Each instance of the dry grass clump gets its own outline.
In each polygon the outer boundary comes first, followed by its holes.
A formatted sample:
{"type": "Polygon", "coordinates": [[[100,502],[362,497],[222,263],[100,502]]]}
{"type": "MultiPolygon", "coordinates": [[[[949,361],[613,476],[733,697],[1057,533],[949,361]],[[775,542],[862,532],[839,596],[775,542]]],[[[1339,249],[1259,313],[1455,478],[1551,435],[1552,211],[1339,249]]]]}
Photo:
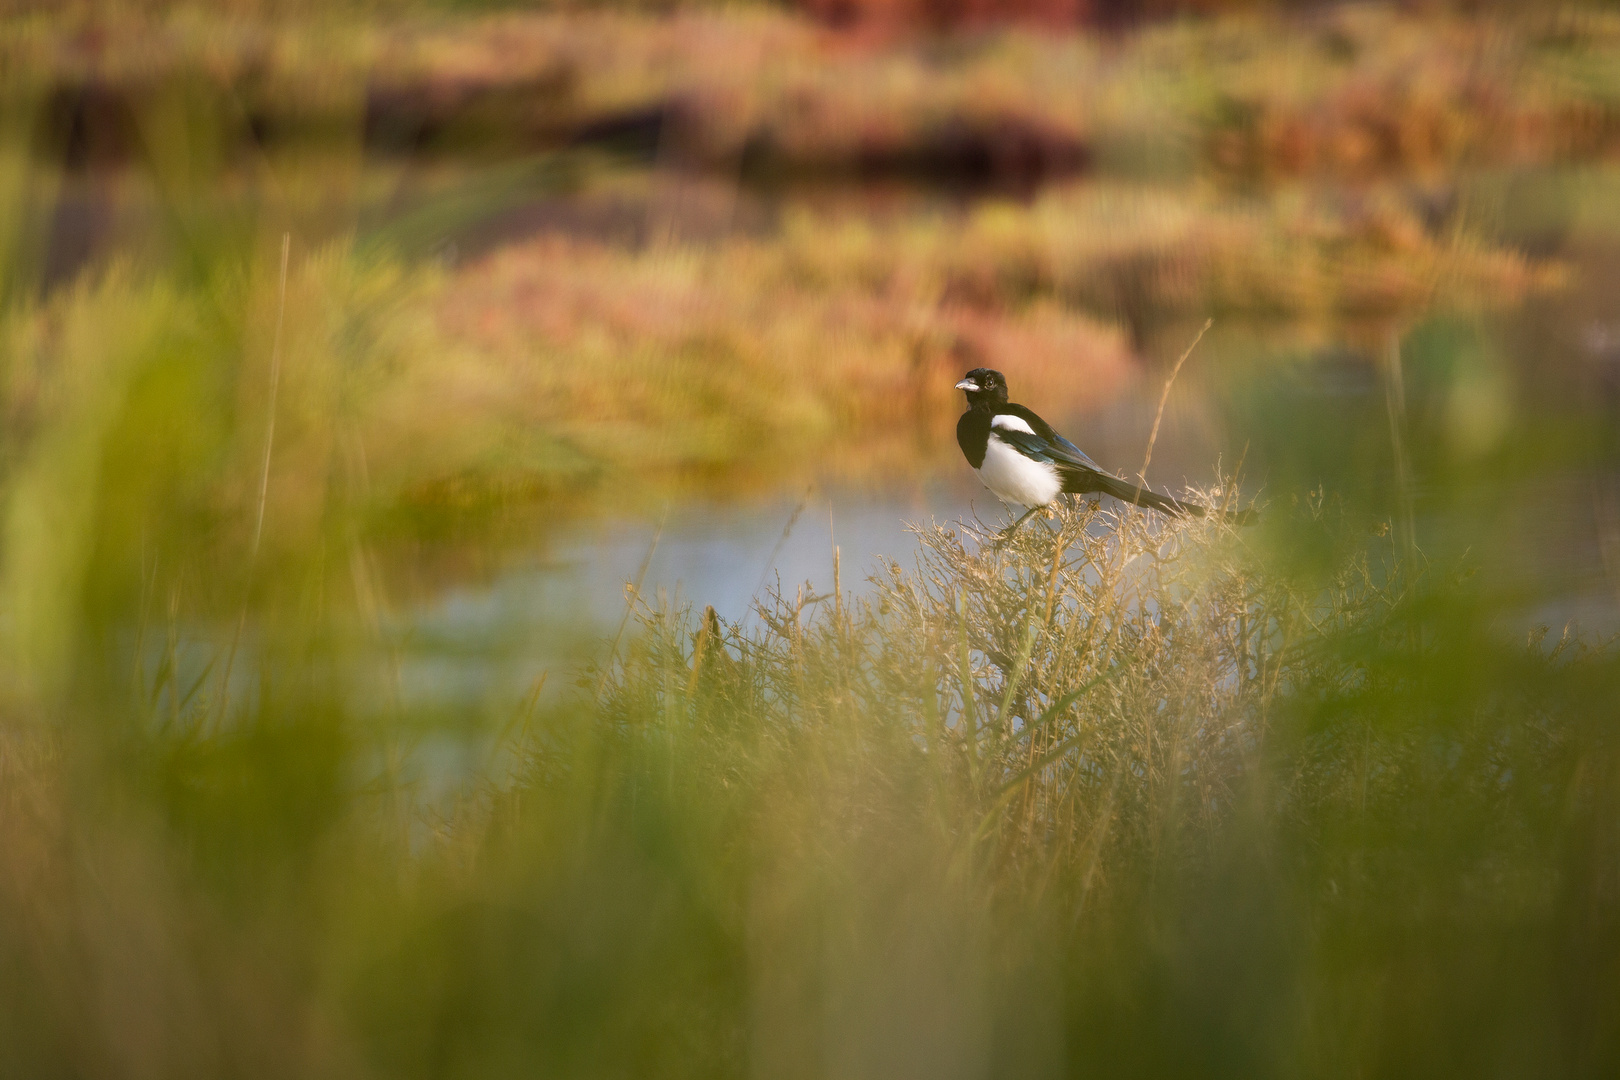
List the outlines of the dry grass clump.
{"type": "MultiPolygon", "coordinates": [[[[680,613],[655,609],[607,683],[603,708],[623,724],[649,724],[678,742],[724,731],[763,751],[810,789],[820,783],[811,766],[830,739],[842,753],[898,755],[932,776],[942,843],[960,859],[986,859],[1039,891],[1056,879],[1083,893],[1124,865],[1179,848],[1182,835],[1210,837],[1231,818],[1246,775],[1259,767],[1267,720],[1281,696],[1325,692],[1356,677],[1301,642],[1364,632],[1400,597],[1392,566],[1358,555],[1317,591],[1294,593],[1259,570],[1231,527],[1207,521],[1163,522],[1134,510],[1115,514],[1078,501],[1061,506],[998,548],[983,525],[918,527],[919,557],[914,570],[888,563],[865,599],[775,591],[762,600],[751,629],[709,619],[693,629],[680,613]]],[[[810,812],[802,821],[822,831],[828,820],[810,812]]],[[[859,813],[859,807],[827,807],[828,814],[859,813]]]]}
{"type": "Polygon", "coordinates": [[[1197,1075],[1211,1060],[1400,1062],[1453,1047],[1470,1063],[1519,1038],[1605,1056],[1612,1034],[1531,1036],[1571,970],[1583,970],[1582,1011],[1614,1000],[1615,968],[1524,943],[1586,922],[1573,908],[1614,888],[1613,875],[1558,870],[1588,863],[1587,828],[1613,841],[1612,824],[1599,824],[1614,769],[1594,697],[1615,678],[1612,654],[1509,643],[1481,622],[1480,599],[1459,579],[1399,563],[1388,540],[1350,537],[1319,502],[1271,521],[1284,545],[1207,522],[1170,522],[1070,505],[996,550],[976,528],[921,528],[917,568],[887,567],[869,598],[775,591],[745,627],[656,608],[605,679],[592,731],[552,721],[536,729],[528,785],[504,811],[523,821],[557,820],[557,794],[587,783],[597,821],[622,820],[604,835],[635,836],[667,917],[745,928],[751,1023],[816,1057],[854,1038],[853,1057],[873,1067],[942,1038],[954,1051],[1005,1062],[1028,1040],[1086,1046],[1086,1062],[1153,1062],[1155,1073],[1197,1075]],[[1454,975],[1483,967],[1523,988],[1510,1007],[1454,975]],[[699,864],[716,867],[726,888],[696,886],[699,864]],[[853,1014],[879,1008],[883,1033],[868,1032],[853,1014]],[[1390,980],[1411,980],[1398,1008],[1386,1003],[1390,980]],[[657,823],[690,815],[678,839],[657,823]]]}
{"type": "MultiPolygon", "coordinates": [[[[744,911],[755,990],[750,1017],[786,1039],[863,1030],[843,1009],[863,984],[887,987],[886,1030],[852,1052],[883,1057],[945,1036],[963,1053],[1009,1054],[1023,1038],[1081,1040],[1090,1060],[1155,1061],[1154,1071],[1195,1075],[1215,1056],[1296,1063],[1347,1054],[1362,1066],[1525,1037],[1559,994],[1566,963],[1586,972],[1583,1011],[1615,999],[1614,969],[1519,944],[1566,923],[1574,898],[1608,895],[1614,876],[1557,870],[1590,857],[1571,820],[1600,831],[1614,759],[1598,734],[1597,696],[1615,678],[1612,654],[1508,643],[1482,622],[1480,601],[1461,580],[1399,563],[1389,542],[1347,536],[1319,501],[1279,525],[1283,546],[1205,522],[1165,523],[1073,505],[996,550],[977,529],[921,528],[917,568],[887,567],[869,598],[774,592],[746,628],[655,609],[606,682],[591,746],[617,764],[580,756],[565,727],[546,727],[534,745],[532,812],[544,815],[554,786],[607,775],[630,819],[652,822],[685,806],[699,822],[666,880],[683,883],[701,846],[718,842],[733,894],[682,893],[702,911],[744,911]],[[1447,976],[1480,966],[1525,988],[1509,1008],[1447,976]],[[1191,1015],[1210,1023],[1162,1042],[1165,1017],[1191,1015]],[[1417,979],[1397,1009],[1384,1003],[1389,979],[1417,979]],[[1039,1007],[1018,987],[1042,986],[1039,1007]]],[[[1547,1036],[1546,1052],[1576,1044],[1603,1056],[1614,1029],[1601,1036],[1547,1036]]]]}

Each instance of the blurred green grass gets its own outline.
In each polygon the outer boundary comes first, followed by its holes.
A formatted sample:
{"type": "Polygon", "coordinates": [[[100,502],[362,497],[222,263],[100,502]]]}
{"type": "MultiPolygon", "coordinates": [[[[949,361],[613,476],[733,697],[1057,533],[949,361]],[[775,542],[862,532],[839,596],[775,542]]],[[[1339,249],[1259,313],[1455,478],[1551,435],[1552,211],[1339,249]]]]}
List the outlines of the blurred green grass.
{"type": "Polygon", "coordinates": [[[1580,367],[1550,348],[1570,328],[1516,321],[1520,303],[1563,289],[1594,294],[1590,326],[1614,316],[1581,246],[1611,242],[1606,16],[1581,15],[1572,41],[1521,25],[1351,9],[1318,26],[1243,18],[1151,28],[1108,51],[1093,38],[1009,34],[940,58],[902,46],[841,50],[777,13],[660,20],[608,14],[380,28],[383,43],[290,25],[155,23],[171,52],[140,57],[144,20],[87,62],[84,41],[43,20],[9,43],[37,50],[0,128],[6,265],[0,412],[0,1073],[22,1076],[522,1076],[1609,1075],[1620,1056],[1620,875],[1612,645],[1542,619],[1614,579],[1547,580],[1528,517],[1560,504],[1601,519],[1617,464],[1602,347],[1580,367]],[[927,473],[949,460],[950,379],[981,359],[1004,365],[1052,413],[1107,400],[1177,323],[1215,312],[1220,404],[1268,466],[1262,521],[1251,531],[1069,505],[996,551],[968,526],[919,528],[914,566],[883,566],[865,591],[779,587],[743,625],[631,593],[632,628],[569,690],[444,714],[405,695],[390,617],[398,553],[444,534],[482,560],[524,528],[622,503],[927,473]],[[1100,177],[967,201],[791,193],[751,228],[742,197],[689,160],[657,167],[513,138],[510,110],[534,109],[561,131],[691,91],[691,81],[763,100],[698,99],[695,146],[737,156],[717,121],[774,116],[777,163],[848,159],[851,111],[904,148],[946,111],[991,104],[1097,136],[1100,177]],[[481,98],[475,127],[427,144],[431,168],[369,158],[365,87],[420,70],[529,85],[559,42],[582,54],[573,106],[538,92],[481,98]],[[123,143],[76,165],[40,86],[80,62],[111,82],[142,73],[123,143]],[[438,242],[536,196],[577,216],[463,263],[438,242]],[[477,732],[482,763],[444,798],[418,790],[423,735],[477,732]],[[85,190],[115,209],[90,257],[52,277],[52,254],[85,190]],[[1375,357],[1326,391],[1290,371],[1323,339],[1375,357]],[[722,63],[739,40],[789,51],[783,85],[722,63]],[[265,134],[269,105],[325,124],[307,138],[265,134]],[[595,226],[624,208],[667,229],[627,239],[595,226]],[[534,36],[524,67],[500,58],[503,33],[534,36]],[[1374,116],[1395,126],[1377,154],[1363,153],[1374,116]]]}

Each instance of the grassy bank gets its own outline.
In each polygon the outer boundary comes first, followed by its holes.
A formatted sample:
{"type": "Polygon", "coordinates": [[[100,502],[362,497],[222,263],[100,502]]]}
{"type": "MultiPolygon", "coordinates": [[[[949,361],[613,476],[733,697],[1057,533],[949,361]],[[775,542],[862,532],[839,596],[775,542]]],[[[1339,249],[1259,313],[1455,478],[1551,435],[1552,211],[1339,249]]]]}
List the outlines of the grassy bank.
{"type": "Polygon", "coordinates": [[[478,410],[480,426],[465,429],[485,451],[454,472],[444,455],[457,439],[435,439],[436,463],[415,460],[408,430],[386,457],[397,466],[459,487],[412,489],[425,507],[444,496],[478,500],[481,485],[565,488],[587,477],[663,475],[690,483],[785,484],[821,475],[861,484],[937,467],[930,433],[947,430],[960,405],[951,387],[961,371],[984,364],[1009,371],[1021,396],[1060,417],[1105,406],[1140,377],[1138,356],[1157,327],[1213,314],[1219,321],[1322,327],[1352,321],[1398,325],[1418,314],[1506,308],[1561,281],[1560,266],[1489,244],[1461,218],[1436,230],[1393,190],[1344,201],[1303,192],[1267,203],[1227,198],[1202,189],[1088,186],[1054,191],[1027,205],[996,202],[964,212],[935,208],[872,219],[835,211],[796,210],[766,235],[637,246],[557,235],[511,245],[455,274],[442,297],[442,325],[458,360],[428,371],[435,422],[453,422],[455,405],[478,410]],[[497,447],[522,430],[552,435],[535,473],[499,473],[497,447]]]}
{"type": "Polygon", "coordinates": [[[368,146],[380,152],[497,153],[591,143],[766,180],[804,174],[894,175],[1021,187],[1086,168],[1182,175],[1203,164],[1239,181],[1307,175],[1349,178],[1438,173],[1464,165],[1593,160],[1615,151],[1620,88],[1614,73],[1620,32],[1613,16],[1593,8],[1472,17],[1410,14],[1378,5],[1347,5],[1292,19],[1239,14],[1158,24],[1112,39],[1018,28],[927,36],[837,34],[809,21],[765,8],[679,12],[666,17],[583,11],[467,17],[403,10],[372,23],[331,11],[319,23],[180,11],[168,17],[115,8],[9,20],[6,49],[14,91],[42,109],[52,139],[73,130],[79,162],[139,156],[142,110],[176,83],[205,84],[228,96],[215,118],[223,144],[236,155],[260,145],[326,141],[363,119],[368,146]]]}
{"type": "MultiPolygon", "coordinates": [[[[1163,347],[1161,326],[1190,327],[1206,314],[1233,326],[1287,326],[1292,334],[1352,323],[1393,327],[1421,317],[1502,309],[1559,286],[1567,270],[1488,243],[1461,220],[1437,232],[1392,190],[1348,202],[1307,194],[1261,204],[1189,188],[1086,187],[1056,191],[1029,204],[992,203],[966,211],[929,207],[874,220],[835,210],[794,209],[769,233],[641,244],[547,232],[450,269],[336,239],[314,248],[299,235],[290,251],[278,450],[271,465],[269,535],[308,514],[334,481],[358,486],[380,529],[442,531],[459,518],[552,501],[583,508],[602,495],[632,506],[660,492],[775,491],[823,480],[870,486],[955,465],[937,451],[960,405],[950,387],[963,370],[986,364],[1008,370],[1021,396],[1059,418],[1106,406],[1142,378],[1141,353],[1163,347]]],[[[230,470],[193,494],[219,523],[246,521],[258,489],[248,470],[262,423],[249,404],[269,387],[278,255],[274,234],[207,253],[202,284],[126,265],[15,309],[5,403],[13,456],[24,455],[38,428],[77,424],[71,364],[124,366],[114,342],[80,343],[81,325],[149,305],[135,336],[160,352],[180,347],[216,356],[166,362],[201,409],[240,439],[230,470]]],[[[571,205],[580,214],[604,196],[582,196],[571,205]]]]}
{"type": "Polygon", "coordinates": [[[343,618],[305,614],[257,656],[257,691],[217,723],[218,685],[159,670],[149,706],[131,702],[118,653],[84,647],[50,729],[12,719],[2,745],[7,797],[0,811],[3,1009],[9,1057],[30,1075],[161,1072],[165,1075],[907,1075],[1394,1075],[1600,1075],[1615,1058],[1614,751],[1605,726],[1619,675],[1611,652],[1506,637],[1491,625],[1489,600],[1451,567],[1415,567],[1320,504],[1272,512],[1258,535],[1071,508],[997,552],[961,531],[922,530],[916,568],[890,567],[868,599],[799,590],[766,597],[751,628],[649,605],[608,668],[587,674],[574,702],[514,714],[491,786],[426,820],[407,810],[388,731],[364,725],[345,702],[343,618]]]}

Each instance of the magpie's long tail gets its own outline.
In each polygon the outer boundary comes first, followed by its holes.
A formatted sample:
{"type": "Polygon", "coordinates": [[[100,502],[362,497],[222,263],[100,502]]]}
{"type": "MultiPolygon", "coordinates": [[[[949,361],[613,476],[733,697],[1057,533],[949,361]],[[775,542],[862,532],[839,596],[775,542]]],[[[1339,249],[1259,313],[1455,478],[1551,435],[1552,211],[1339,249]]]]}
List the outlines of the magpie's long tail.
{"type": "MultiPolygon", "coordinates": [[[[1168,515],[1204,516],[1210,511],[1201,505],[1181,502],[1114,476],[1098,471],[1069,468],[1063,470],[1063,491],[1078,494],[1102,493],[1132,504],[1157,510],[1168,515]]],[[[1250,524],[1257,518],[1253,510],[1225,511],[1225,520],[1234,524],[1250,524]]]]}

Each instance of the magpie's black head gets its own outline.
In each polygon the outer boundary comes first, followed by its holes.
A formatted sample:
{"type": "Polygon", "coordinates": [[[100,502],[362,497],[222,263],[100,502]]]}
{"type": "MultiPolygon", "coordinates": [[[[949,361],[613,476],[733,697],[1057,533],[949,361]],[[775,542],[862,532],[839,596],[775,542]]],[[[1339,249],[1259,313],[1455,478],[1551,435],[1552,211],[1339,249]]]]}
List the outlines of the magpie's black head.
{"type": "Polygon", "coordinates": [[[1007,404],[1008,392],[1006,382],[1002,374],[998,371],[986,368],[977,368],[966,373],[963,379],[956,384],[956,388],[965,391],[970,407],[987,407],[1007,404]]]}

